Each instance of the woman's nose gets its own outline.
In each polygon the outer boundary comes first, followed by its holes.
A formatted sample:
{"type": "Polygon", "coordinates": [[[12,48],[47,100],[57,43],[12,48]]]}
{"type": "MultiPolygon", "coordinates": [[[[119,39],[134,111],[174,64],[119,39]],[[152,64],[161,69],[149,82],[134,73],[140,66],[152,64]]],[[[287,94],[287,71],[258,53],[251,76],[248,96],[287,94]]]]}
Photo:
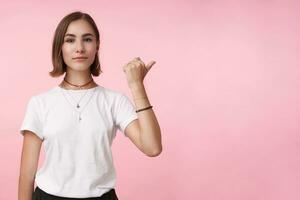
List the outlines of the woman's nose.
{"type": "Polygon", "coordinates": [[[84,50],[84,46],[82,42],[78,42],[76,46],[76,51],[79,52],[83,52],[84,50]]]}

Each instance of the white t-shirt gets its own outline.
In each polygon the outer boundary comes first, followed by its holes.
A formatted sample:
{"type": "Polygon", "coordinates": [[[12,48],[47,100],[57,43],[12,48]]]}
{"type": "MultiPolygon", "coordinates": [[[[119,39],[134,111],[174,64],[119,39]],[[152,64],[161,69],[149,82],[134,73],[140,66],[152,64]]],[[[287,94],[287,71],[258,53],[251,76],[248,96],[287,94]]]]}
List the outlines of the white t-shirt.
{"type": "Polygon", "coordinates": [[[32,96],[28,103],[24,119],[20,131],[24,135],[23,130],[30,130],[43,140],[45,154],[45,160],[42,167],[38,170],[35,177],[35,181],[38,187],[50,194],[63,197],[83,198],[92,197],[98,197],[115,187],[115,183],[116,177],[111,148],[112,142],[116,135],[117,128],[123,133],[127,125],[134,120],[138,118],[133,105],[129,98],[122,93],[99,86],[93,88],[81,90],[67,90],[57,86],[48,91],[32,96]],[[85,92],[80,102],[80,108],[76,107],[76,103],[85,92]],[[79,120],[79,115],[78,110],[81,110],[81,120],[79,120]]]}

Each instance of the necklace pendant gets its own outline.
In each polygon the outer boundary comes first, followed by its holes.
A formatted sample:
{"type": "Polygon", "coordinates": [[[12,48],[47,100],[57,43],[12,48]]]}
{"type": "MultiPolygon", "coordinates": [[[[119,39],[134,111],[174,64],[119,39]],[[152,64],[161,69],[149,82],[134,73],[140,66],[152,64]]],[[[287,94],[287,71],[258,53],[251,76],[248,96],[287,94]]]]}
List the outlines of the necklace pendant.
{"type": "Polygon", "coordinates": [[[77,104],[77,108],[80,108],[79,104],[77,104]]]}
{"type": "Polygon", "coordinates": [[[81,116],[79,116],[79,123],[82,119],[81,116]]]}

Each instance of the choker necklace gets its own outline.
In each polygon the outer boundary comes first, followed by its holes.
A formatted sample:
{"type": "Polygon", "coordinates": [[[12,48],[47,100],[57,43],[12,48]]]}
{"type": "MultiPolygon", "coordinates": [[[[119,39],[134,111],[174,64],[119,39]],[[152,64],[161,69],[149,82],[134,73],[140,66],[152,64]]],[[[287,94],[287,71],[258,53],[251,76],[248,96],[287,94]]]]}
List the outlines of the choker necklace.
{"type": "Polygon", "coordinates": [[[63,81],[67,83],[72,86],[74,86],[78,88],[79,86],[79,89],[85,89],[83,87],[91,83],[92,81],[93,83],[93,78],[88,82],[82,85],[76,85],[71,83],[66,80],[66,79],[65,77],[63,81]]]}

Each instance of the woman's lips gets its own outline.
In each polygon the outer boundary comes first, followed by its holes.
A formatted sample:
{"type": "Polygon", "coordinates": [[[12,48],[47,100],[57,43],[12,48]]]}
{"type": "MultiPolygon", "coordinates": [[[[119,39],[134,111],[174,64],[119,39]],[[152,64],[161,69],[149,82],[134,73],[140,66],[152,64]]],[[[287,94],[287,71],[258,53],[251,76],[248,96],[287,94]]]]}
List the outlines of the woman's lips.
{"type": "Polygon", "coordinates": [[[83,61],[87,59],[87,57],[78,57],[76,58],[72,58],[76,61],[83,61]]]}

